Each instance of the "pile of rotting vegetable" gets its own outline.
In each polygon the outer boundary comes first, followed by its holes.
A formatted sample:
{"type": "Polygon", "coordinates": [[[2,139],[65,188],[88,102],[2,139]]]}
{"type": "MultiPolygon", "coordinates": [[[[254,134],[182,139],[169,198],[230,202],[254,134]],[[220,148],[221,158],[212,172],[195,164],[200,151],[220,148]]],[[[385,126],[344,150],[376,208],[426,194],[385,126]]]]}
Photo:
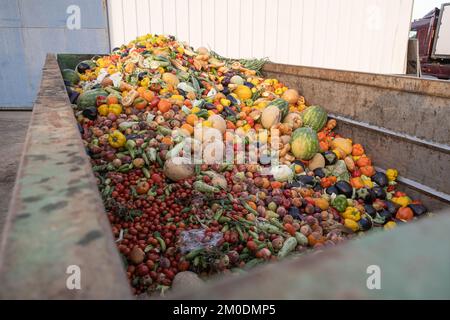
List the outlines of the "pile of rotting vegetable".
{"type": "Polygon", "coordinates": [[[337,121],[328,118],[325,110],[318,106],[307,106],[303,97],[275,79],[264,79],[258,75],[265,60],[229,60],[205,48],[194,49],[170,36],[146,35],[116,49],[109,55],[78,63],[76,70],[64,70],[63,75],[71,101],[75,104],[75,113],[86,149],[92,160],[92,165],[119,250],[126,262],[127,274],[135,294],[158,291],[170,287],[176,275],[183,271],[193,271],[203,278],[210,274],[237,272],[267,261],[277,260],[292,254],[335,245],[377,227],[391,229],[401,222],[408,222],[426,213],[425,207],[405,194],[395,190],[397,173],[395,169],[377,173],[362,145],[340,136],[333,131],[337,121]],[[270,175],[264,175],[261,170],[271,164],[249,163],[193,164],[186,160],[183,147],[188,144],[206,147],[208,143],[222,143],[197,140],[193,133],[196,126],[203,132],[215,128],[229,141],[243,141],[247,149],[256,142],[261,145],[267,141],[272,149],[279,150],[280,164],[270,169],[270,175]],[[281,134],[275,144],[265,129],[275,129],[281,134]],[[253,130],[258,133],[253,136],[246,134],[253,130]]]}

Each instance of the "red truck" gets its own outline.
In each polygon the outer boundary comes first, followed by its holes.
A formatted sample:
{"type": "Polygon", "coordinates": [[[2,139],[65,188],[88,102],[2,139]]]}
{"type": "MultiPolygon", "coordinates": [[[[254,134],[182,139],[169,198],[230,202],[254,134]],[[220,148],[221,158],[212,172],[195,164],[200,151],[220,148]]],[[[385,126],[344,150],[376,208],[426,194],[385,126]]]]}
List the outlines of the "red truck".
{"type": "Polygon", "coordinates": [[[422,75],[432,76],[441,79],[450,79],[450,3],[442,4],[441,9],[435,8],[422,18],[412,22],[411,29],[411,38],[416,38],[418,42],[419,57],[422,75]]]}

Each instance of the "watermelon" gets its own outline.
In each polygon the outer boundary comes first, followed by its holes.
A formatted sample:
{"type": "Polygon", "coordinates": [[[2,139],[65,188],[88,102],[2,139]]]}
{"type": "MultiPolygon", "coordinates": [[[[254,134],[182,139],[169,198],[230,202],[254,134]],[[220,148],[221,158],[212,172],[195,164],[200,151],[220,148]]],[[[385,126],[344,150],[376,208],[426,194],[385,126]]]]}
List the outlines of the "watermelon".
{"type": "Polygon", "coordinates": [[[66,81],[67,81],[72,85],[77,85],[80,80],[79,76],[77,72],[71,69],[64,69],[62,72],[63,79],[66,81]]]}
{"type": "Polygon", "coordinates": [[[315,131],[317,132],[321,130],[323,128],[327,121],[327,113],[322,107],[318,106],[309,106],[302,114],[303,125],[311,128],[315,131]]]}
{"type": "Polygon", "coordinates": [[[286,100],[279,98],[278,98],[270,102],[268,106],[276,106],[280,109],[281,113],[281,119],[285,119],[283,118],[288,114],[289,110],[289,104],[286,100]]]}
{"type": "Polygon", "coordinates": [[[293,133],[291,137],[290,143],[291,147],[291,151],[296,158],[303,160],[308,160],[312,158],[319,150],[319,143],[317,135],[315,131],[308,127],[303,127],[296,129],[293,133]]]}
{"type": "Polygon", "coordinates": [[[98,96],[108,96],[108,92],[104,90],[99,88],[100,89],[94,89],[88,90],[80,94],[77,100],[77,105],[80,109],[84,109],[90,107],[96,107],[96,100],[98,96]]]}

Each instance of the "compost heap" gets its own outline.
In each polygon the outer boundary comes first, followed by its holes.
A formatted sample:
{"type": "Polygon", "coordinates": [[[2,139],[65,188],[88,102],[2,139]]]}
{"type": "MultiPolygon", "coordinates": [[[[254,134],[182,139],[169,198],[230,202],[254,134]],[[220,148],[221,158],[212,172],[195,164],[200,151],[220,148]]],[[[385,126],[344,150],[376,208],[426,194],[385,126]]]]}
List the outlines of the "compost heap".
{"type": "Polygon", "coordinates": [[[226,59],[203,47],[196,50],[171,36],[147,35],[113,50],[112,54],[79,63],[74,70],[63,70],[63,75],[80,129],[98,184],[119,250],[126,264],[127,274],[135,294],[168,289],[177,273],[189,270],[203,277],[211,274],[242,271],[263,262],[276,260],[292,254],[335,245],[377,227],[390,230],[400,223],[411,221],[426,213],[426,207],[396,189],[397,170],[389,168],[385,173],[376,171],[363,146],[335,133],[336,120],[328,119],[326,111],[320,106],[308,106],[295,89],[289,89],[276,79],[265,79],[258,74],[266,60],[238,60],[226,59]],[[269,175],[261,173],[270,163],[262,164],[265,153],[261,151],[259,163],[192,164],[185,161],[184,145],[204,146],[212,142],[202,137],[198,141],[194,134],[194,127],[202,132],[215,128],[236,147],[241,142],[248,151],[251,145],[268,143],[272,149],[279,151],[279,165],[271,167],[269,175]],[[271,141],[271,129],[278,129],[280,139],[271,141]],[[257,135],[247,135],[254,130],[257,135]]]}

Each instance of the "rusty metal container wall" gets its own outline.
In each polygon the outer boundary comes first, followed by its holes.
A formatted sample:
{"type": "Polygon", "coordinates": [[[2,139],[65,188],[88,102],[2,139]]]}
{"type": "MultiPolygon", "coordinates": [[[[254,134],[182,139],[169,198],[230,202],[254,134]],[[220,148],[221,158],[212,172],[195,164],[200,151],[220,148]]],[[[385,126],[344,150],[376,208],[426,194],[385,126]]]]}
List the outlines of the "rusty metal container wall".
{"type": "Polygon", "coordinates": [[[428,194],[438,198],[438,202],[425,198],[425,202],[435,208],[439,208],[450,200],[450,181],[447,176],[450,171],[450,127],[448,122],[450,118],[450,83],[445,81],[428,80],[399,76],[382,75],[277,64],[267,64],[264,68],[265,76],[277,78],[291,87],[296,88],[304,95],[308,104],[322,105],[330,114],[338,119],[338,132],[363,144],[377,166],[382,169],[397,168],[403,178],[404,184],[414,189],[428,189],[428,194]]]}

